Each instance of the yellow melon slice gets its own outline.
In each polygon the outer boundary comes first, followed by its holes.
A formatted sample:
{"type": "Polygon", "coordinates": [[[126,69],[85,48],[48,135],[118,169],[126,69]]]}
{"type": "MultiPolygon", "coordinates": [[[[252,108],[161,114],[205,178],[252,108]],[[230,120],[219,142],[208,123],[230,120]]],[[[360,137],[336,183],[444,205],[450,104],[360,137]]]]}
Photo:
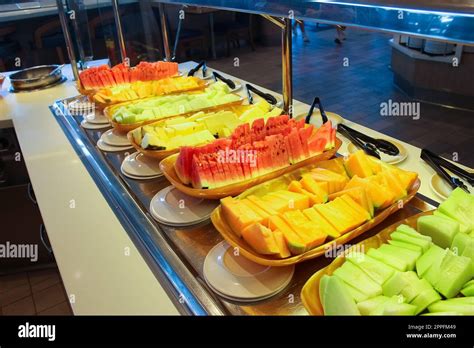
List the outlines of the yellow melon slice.
{"type": "Polygon", "coordinates": [[[267,255],[278,254],[280,253],[280,249],[275,239],[272,231],[259,223],[253,223],[242,230],[242,236],[245,241],[257,252],[261,254],[267,255]]]}

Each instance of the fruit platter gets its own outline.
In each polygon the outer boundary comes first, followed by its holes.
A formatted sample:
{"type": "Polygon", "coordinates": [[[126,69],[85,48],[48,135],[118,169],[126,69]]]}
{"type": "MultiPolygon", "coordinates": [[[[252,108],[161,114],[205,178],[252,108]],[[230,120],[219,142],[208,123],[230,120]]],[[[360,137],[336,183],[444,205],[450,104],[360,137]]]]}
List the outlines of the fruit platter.
{"type": "Polygon", "coordinates": [[[211,142],[217,139],[230,136],[236,127],[244,123],[252,124],[253,121],[259,118],[267,119],[273,116],[277,116],[281,114],[282,110],[277,107],[272,107],[266,100],[262,99],[254,104],[233,106],[226,109],[213,112],[205,112],[201,111],[188,117],[182,116],[156,122],[137,128],[127,134],[129,140],[136,150],[148,157],[161,160],[173,154],[179,152],[180,146],[195,146],[211,142]]]}
{"type": "Polygon", "coordinates": [[[335,259],[330,265],[314,274],[303,287],[301,297],[305,307],[310,314],[319,315],[474,315],[474,214],[474,196],[457,187],[451,194],[436,210],[419,214],[399,222],[385,229],[378,234],[352,247],[335,259]]]}
{"type": "Polygon", "coordinates": [[[235,196],[253,186],[280,176],[306,165],[333,157],[342,143],[336,137],[330,121],[318,129],[311,125],[305,124],[304,120],[297,121],[286,115],[274,116],[265,121],[261,118],[254,120],[251,125],[247,123],[239,125],[229,137],[217,139],[212,142],[199,146],[184,146],[180,148],[180,152],[163,160],[160,164],[160,168],[166,177],[178,190],[192,197],[211,199],[218,199],[228,196],[235,196]]]}
{"type": "Polygon", "coordinates": [[[202,90],[208,85],[208,83],[198,78],[194,77],[174,76],[175,77],[167,77],[160,80],[142,81],[138,81],[130,83],[125,83],[105,88],[99,90],[90,97],[98,109],[102,110],[106,107],[111,105],[150,97],[174,94],[202,90]]]}
{"type": "Polygon", "coordinates": [[[92,67],[79,73],[78,91],[84,95],[90,95],[96,93],[98,90],[115,86],[132,83],[139,81],[147,81],[160,80],[167,77],[178,75],[178,64],[173,62],[167,62],[160,61],[152,63],[144,62],[140,62],[136,67],[130,67],[123,63],[110,67],[107,65],[92,67]]]}
{"type": "Polygon", "coordinates": [[[377,225],[412,199],[421,185],[416,173],[402,170],[366,155],[361,151],[351,155],[346,159],[340,157],[316,163],[252,188],[235,198],[229,197],[221,199],[221,203],[210,216],[213,224],[230,245],[239,248],[241,254],[259,264],[271,266],[286,266],[317,257],[336,247],[345,243],[362,234],[377,225]]]}
{"type": "Polygon", "coordinates": [[[236,94],[231,93],[229,88],[224,82],[217,82],[210,85],[203,91],[197,91],[180,94],[167,95],[147,98],[129,102],[121,103],[106,107],[104,110],[104,114],[109,120],[112,125],[118,132],[125,133],[144,125],[165,119],[180,116],[188,116],[200,111],[208,112],[223,109],[242,104],[243,98],[236,94]]]}

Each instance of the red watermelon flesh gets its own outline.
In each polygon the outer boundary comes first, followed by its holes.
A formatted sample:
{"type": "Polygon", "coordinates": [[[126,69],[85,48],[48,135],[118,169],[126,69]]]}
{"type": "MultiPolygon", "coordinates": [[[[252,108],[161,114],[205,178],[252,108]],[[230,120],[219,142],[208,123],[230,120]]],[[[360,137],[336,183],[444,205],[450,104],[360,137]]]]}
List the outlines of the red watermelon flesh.
{"type": "Polygon", "coordinates": [[[303,150],[305,158],[309,157],[310,155],[308,144],[308,141],[313,131],[313,126],[311,125],[309,126],[304,128],[300,128],[298,132],[299,134],[300,140],[303,150]]]}
{"type": "Polygon", "coordinates": [[[325,150],[327,142],[327,140],[326,138],[318,137],[313,137],[308,144],[309,151],[310,151],[312,155],[316,155],[321,153],[325,150]]]}
{"type": "Polygon", "coordinates": [[[252,130],[251,128],[252,134],[252,141],[259,141],[264,139],[265,137],[265,122],[263,118],[259,119],[256,119],[252,124],[252,130]]]}

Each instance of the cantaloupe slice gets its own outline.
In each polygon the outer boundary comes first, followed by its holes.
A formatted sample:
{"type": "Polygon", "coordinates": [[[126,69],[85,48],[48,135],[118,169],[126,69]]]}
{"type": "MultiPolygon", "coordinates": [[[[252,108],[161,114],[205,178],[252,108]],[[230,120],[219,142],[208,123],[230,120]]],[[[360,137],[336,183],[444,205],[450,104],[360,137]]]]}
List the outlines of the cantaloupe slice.
{"type": "Polygon", "coordinates": [[[384,168],[381,173],[378,173],[377,176],[380,177],[381,181],[385,186],[386,187],[394,193],[394,200],[396,201],[401,199],[407,196],[407,192],[406,190],[401,184],[398,178],[393,171],[384,168]]]}
{"type": "Polygon", "coordinates": [[[329,195],[328,199],[331,201],[340,196],[347,194],[366,210],[370,214],[370,218],[374,216],[374,207],[372,202],[369,197],[365,188],[363,187],[355,187],[343,190],[329,195]]]}
{"type": "Polygon", "coordinates": [[[318,197],[318,202],[314,204],[324,203],[328,201],[328,196],[327,192],[325,192],[309,174],[304,174],[301,179],[300,182],[301,186],[302,184],[302,188],[308,191],[317,197],[318,197]]]}
{"type": "Polygon", "coordinates": [[[373,173],[368,157],[363,150],[359,150],[352,154],[344,161],[344,165],[347,172],[350,177],[352,177],[356,175],[362,178],[368,177],[374,174],[373,173]]]}
{"type": "Polygon", "coordinates": [[[324,204],[315,205],[313,208],[328,222],[341,234],[347,233],[361,224],[360,220],[355,219],[345,211],[341,210],[336,203],[336,205],[334,205],[335,200],[331,202],[324,204]]]}
{"type": "Polygon", "coordinates": [[[234,232],[239,236],[241,236],[241,232],[244,228],[253,223],[258,222],[262,222],[263,218],[247,206],[240,201],[235,199],[231,197],[227,197],[221,200],[221,206],[223,215],[228,222],[234,232]]]}
{"type": "MultiPolygon", "coordinates": [[[[310,202],[310,206],[314,205],[315,204],[324,203],[324,195],[318,196],[303,188],[302,184],[298,181],[293,180],[289,185],[288,188],[289,191],[303,194],[309,197],[310,202]]],[[[320,189],[319,187],[318,185],[318,189],[320,189]]]]}
{"type": "Polygon", "coordinates": [[[279,230],[283,235],[287,244],[287,246],[292,255],[297,255],[306,252],[306,247],[303,241],[292,229],[280,216],[275,215],[270,217],[268,223],[270,229],[274,231],[279,230]]]}
{"type": "Polygon", "coordinates": [[[285,190],[278,190],[280,191],[271,192],[264,197],[275,197],[280,198],[286,201],[289,208],[288,210],[301,210],[305,209],[309,207],[309,199],[306,195],[299,193],[289,191],[285,190]]]}
{"type": "Polygon", "coordinates": [[[357,176],[353,176],[343,189],[345,190],[353,188],[358,187],[364,188],[368,194],[373,204],[376,209],[382,209],[387,206],[391,204],[392,194],[387,192],[382,186],[375,181],[370,181],[366,178],[361,178],[357,176]]]}
{"type": "Polygon", "coordinates": [[[265,226],[268,226],[268,219],[271,215],[266,211],[260,208],[258,205],[251,201],[247,199],[243,199],[242,198],[241,203],[245,205],[250,209],[252,210],[260,216],[262,217],[261,223],[265,226]]]}
{"type": "Polygon", "coordinates": [[[336,158],[328,160],[318,162],[315,164],[315,168],[323,168],[336,173],[344,176],[348,178],[348,177],[347,173],[344,167],[344,158],[342,157],[336,157],[336,158]]]}
{"type": "Polygon", "coordinates": [[[317,182],[327,182],[328,188],[328,193],[330,194],[342,190],[348,181],[347,177],[325,169],[323,168],[314,168],[309,173],[313,179],[317,182]]]}
{"type": "Polygon", "coordinates": [[[259,223],[255,223],[248,226],[242,230],[242,237],[257,253],[267,255],[277,254],[281,251],[275,240],[273,232],[269,229],[259,223]]]}
{"type": "Polygon", "coordinates": [[[252,202],[256,205],[261,209],[271,216],[272,215],[276,215],[278,212],[270,207],[269,205],[260,198],[254,195],[250,195],[245,198],[252,202]]]}
{"type": "Polygon", "coordinates": [[[311,223],[309,219],[300,211],[292,211],[284,213],[281,217],[293,230],[301,239],[305,245],[307,250],[311,249],[317,246],[322,244],[325,240],[327,236],[317,224],[311,223]]]}
{"type": "Polygon", "coordinates": [[[341,198],[341,200],[346,203],[348,207],[354,210],[361,218],[365,220],[365,221],[370,220],[371,216],[369,212],[365,209],[357,202],[353,199],[352,199],[350,195],[343,195],[339,197],[341,198]]]}
{"type": "Polygon", "coordinates": [[[318,225],[322,230],[325,233],[329,236],[333,238],[337,238],[341,236],[341,233],[339,232],[325,219],[314,209],[313,208],[309,208],[302,211],[305,216],[311,221],[311,223],[318,225]]]}
{"type": "Polygon", "coordinates": [[[279,251],[276,255],[280,258],[286,258],[290,256],[291,256],[291,254],[288,248],[287,243],[282,232],[278,230],[274,230],[276,231],[272,231],[274,236],[275,241],[278,247],[279,251]]]}
{"type": "Polygon", "coordinates": [[[277,196],[264,195],[266,196],[261,197],[262,202],[270,208],[278,213],[282,213],[295,208],[294,207],[290,209],[289,203],[290,203],[288,200],[277,196]]]}
{"type": "Polygon", "coordinates": [[[357,224],[355,228],[359,226],[369,219],[370,218],[368,213],[359,206],[361,211],[357,210],[356,208],[349,205],[343,198],[345,196],[343,196],[336,198],[332,203],[331,201],[332,205],[335,209],[340,209],[340,210],[345,212],[346,213],[353,219],[355,225],[356,224],[357,224]]]}

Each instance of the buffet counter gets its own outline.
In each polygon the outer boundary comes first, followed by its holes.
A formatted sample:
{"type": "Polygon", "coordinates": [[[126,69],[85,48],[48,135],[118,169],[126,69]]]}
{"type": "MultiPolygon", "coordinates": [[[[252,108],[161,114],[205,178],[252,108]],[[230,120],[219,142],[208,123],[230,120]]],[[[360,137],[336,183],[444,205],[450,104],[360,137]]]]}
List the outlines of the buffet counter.
{"type": "MultiPolygon", "coordinates": [[[[177,314],[176,299],[170,299],[160,278],[154,274],[119,221],[111,206],[107,202],[73,147],[48,108],[56,100],[71,97],[79,94],[71,77],[70,66],[63,70],[70,80],[61,85],[38,92],[13,94],[6,92],[9,86],[8,81],[4,84],[0,101],[0,121],[7,121],[11,118],[17,134],[48,234],[66,290],[73,300],[72,307],[75,314],[177,314]]],[[[345,124],[372,137],[394,140],[405,148],[408,156],[398,167],[417,172],[421,181],[420,194],[433,203],[442,201],[431,189],[429,183],[434,171],[420,159],[420,149],[346,120],[345,124]]],[[[302,115],[307,113],[310,105],[294,101],[294,115],[302,115]]],[[[349,143],[344,137],[340,136],[343,143],[338,153],[345,154],[349,143]]],[[[186,71],[193,67],[195,62],[180,63],[180,71],[186,71]]],[[[245,309],[245,313],[260,313],[245,309]]],[[[223,73],[226,78],[238,79],[223,73]]],[[[239,94],[244,95],[244,91],[240,90],[239,94]]]]}

